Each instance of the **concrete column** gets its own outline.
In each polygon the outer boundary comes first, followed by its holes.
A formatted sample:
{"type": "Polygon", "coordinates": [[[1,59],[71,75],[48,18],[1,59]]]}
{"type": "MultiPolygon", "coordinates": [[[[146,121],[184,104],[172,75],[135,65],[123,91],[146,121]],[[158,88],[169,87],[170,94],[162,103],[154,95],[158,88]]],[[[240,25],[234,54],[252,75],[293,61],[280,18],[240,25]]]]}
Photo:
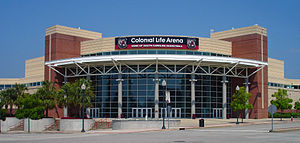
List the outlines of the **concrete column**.
{"type": "MultiPolygon", "coordinates": [[[[64,117],[68,117],[68,110],[67,106],[64,106],[64,117]]],[[[64,77],[64,84],[68,83],[67,82],[67,77],[64,77]]],[[[67,98],[67,95],[64,95],[64,98],[67,98]]]]}
{"type": "Polygon", "coordinates": [[[89,80],[90,80],[90,66],[88,65],[87,71],[88,69],[87,73],[88,71],[86,79],[89,80]]]}
{"type": "Polygon", "coordinates": [[[222,82],[223,91],[222,89],[222,101],[223,109],[222,116],[223,114],[222,118],[225,119],[226,119],[227,113],[227,85],[225,84],[229,81],[226,81],[226,77],[224,74],[222,82]]]}
{"type": "Polygon", "coordinates": [[[193,73],[191,76],[191,81],[190,79],[191,83],[191,116],[192,118],[195,113],[195,82],[198,80],[195,80],[195,76],[193,73]]]}
{"type": "Polygon", "coordinates": [[[118,118],[121,118],[122,110],[122,81],[123,81],[121,73],[120,75],[119,73],[117,81],[119,82],[118,85],[118,118]]]}
{"type": "Polygon", "coordinates": [[[155,74],[155,80],[154,78],[155,84],[155,108],[154,113],[155,111],[155,118],[158,119],[159,117],[159,83],[158,74],[155,74]]]}
{"type": "MultiPolygon", "coordinates": [[[[91,117],[90,114],[90,108],[86,108],[85,112],[86,112],[87,117],[90,118],[91,117]]],[[[91,68],[88,68],[88,73],[86,79],[89,80],[90,80],[89,69],[91,68]]]]}
{"type": "MultiPolygon", "coordinates": [[[[245,87],[247,94],[249,91],[249,87],[248,76],[245,80],[245,87]]],[[[249,112],[247,108],[245,111],[245,118],[248,119],[249,119],[249,112]]],[[[248,104],[249,101],[248,100],[246,104],[248,104]]]]}

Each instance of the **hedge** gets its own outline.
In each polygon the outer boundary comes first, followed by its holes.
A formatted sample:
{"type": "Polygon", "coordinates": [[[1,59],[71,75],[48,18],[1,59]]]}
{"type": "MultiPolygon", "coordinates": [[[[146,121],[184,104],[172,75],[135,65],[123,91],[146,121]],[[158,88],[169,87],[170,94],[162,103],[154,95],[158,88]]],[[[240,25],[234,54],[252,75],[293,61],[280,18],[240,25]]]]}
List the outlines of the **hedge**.
{"type": "MultiPolygon", "coordinates": [[[[274,113],[273,116],[275,118],[282,118],[280,117],[285,118],[291,118],[292,115],[294,118],[300,118],[300,113],[274,113]]],[[[270,113],[269,112],[268,116],[270,119],[272,117],[270,113]]]]}

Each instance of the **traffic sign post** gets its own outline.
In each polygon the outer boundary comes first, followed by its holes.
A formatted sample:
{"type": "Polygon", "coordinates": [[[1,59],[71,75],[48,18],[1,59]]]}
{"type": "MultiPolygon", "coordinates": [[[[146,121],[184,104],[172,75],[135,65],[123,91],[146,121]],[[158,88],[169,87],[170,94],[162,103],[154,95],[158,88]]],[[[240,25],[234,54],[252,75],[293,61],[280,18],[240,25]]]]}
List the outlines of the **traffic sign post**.
{"type": "Polygon", "coordinates": [[[272,123],[270,132],[273,132],[273,114],[276,113],[277,109],[277,107],[276,106],[272,104],[272,106],[271,104],[268,108],[268,112],[272,115],[272,123]]]}

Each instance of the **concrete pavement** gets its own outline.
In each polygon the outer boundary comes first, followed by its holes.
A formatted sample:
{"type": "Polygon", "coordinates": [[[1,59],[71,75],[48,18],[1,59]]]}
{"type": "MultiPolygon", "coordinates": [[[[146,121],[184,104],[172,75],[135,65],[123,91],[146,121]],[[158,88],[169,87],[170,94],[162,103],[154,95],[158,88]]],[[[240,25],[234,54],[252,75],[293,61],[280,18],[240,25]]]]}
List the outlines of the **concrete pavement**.
{"type": "MultiPolygon", "coordinates": [[[[255,124],[257,125],[239,126],[241,125],[218,128],[220,127],[212,128],[197,128],[186,130],[151,131],[141,132],[137,132],[113,134],[91,133],[84,133],[60,134],[46,134],[42,133],[22,134],[0,134],[0,143],[74,143],[99,142],[120,143],[118,142],[127,143],[141,143],[139,142],[148,143],[177,143],[181,142],[186,143],[233,143],[237,142],[250,143],[263,143],[267,142],[278,143],[286,142],[293,143],[299,143],[300,139],[299,135],[300,131],[283,132],[269,133],[270,125],[268,124],[255,124]]],[[[275,128],[281,128],[285,127],[289,128],[294,127],[300,127],[300,122],[283,122],[279,124],[275,124],[275,128]]]]}

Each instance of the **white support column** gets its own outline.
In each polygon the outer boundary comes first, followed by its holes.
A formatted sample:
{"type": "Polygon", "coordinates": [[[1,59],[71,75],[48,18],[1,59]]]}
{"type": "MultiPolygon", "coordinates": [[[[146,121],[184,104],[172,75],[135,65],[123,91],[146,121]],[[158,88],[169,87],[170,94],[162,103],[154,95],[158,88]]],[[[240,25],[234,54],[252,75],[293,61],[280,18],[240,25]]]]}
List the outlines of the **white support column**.
{"type": "Polygon", "coordinates": [[[195,78],[195,74],[192,74],[191,77],[190,82],[191,80],[191,119],[196,112],[195,111],[195,83],[197,80],[195,78]]]}
{"type": "MultiPolygon", "coordinates": [[[[245,88],[247,93],[249,93],[249,84],[250,84],[248,80],[248,69],[246,69],[246,73],[245,84],[245,88]]],[[[249,119],[249,112],[247,108],[245,111],[245,118],[248,119],[249,119]]],[[[246,104],[248,104],[249,101],[248,100],[246,104]]]]}
{"type": "Polygon", "coordinates": [[[159,83],[158,74],[155,74],[155,80],[154,78],[155,84],[155,118],[158,119],[159,117],[159,83]]]}
{"type": "MultiPolygon", "coordinates": [[[[223,79],[222,82],[221,80],[223,89],[222,92],[222,104],[223,108],[222,117],[224,119],[226,119],[227,113],[227,87],[226,83],[229,81],[226,81],[226,75],[223,75],[223,79]]],[[[224,70],[225,72],[225,67],[224,70]]]]}
{"type": "MultiPolygon", "coordinates": [[[[68,110],[67,106],[64,106],[64,117],[68,117],[68,110]]],[[[64,84],[68,83],[67,82],[67,77],[65,75],[64,80],[64,84]]],[[[67,95],[64,95],[64,98],[67,98],[67,95]]],[[[66,68],[65,71],[67,71],[66,68]]],[[[66,74],[66,73],[65,72],[65,74],[66,74]]]]}
{"type": "Polygon", "coordinates": [[[90,80],[90,66],[88,64],[88,67],[87,78],[85,79],[90,80]]]}
{"type": "MultiPolygon", "coordinates": [[[[90,113],[90,108],[86,108],[86,110],[85,111],[88,118],[91,118],[90,113]]],[[[90,68],[88,64],[88,70],[86,79],[89,80],[90,80],[90,68]]]]}
{"type": "Polygon", "coordinates": [[[120,75],[119,73],[117,81],[119,82],[118,85],[118,118],[121,118],[122,112],[122,81],[123,81],[121,73],[120,75]]]}

